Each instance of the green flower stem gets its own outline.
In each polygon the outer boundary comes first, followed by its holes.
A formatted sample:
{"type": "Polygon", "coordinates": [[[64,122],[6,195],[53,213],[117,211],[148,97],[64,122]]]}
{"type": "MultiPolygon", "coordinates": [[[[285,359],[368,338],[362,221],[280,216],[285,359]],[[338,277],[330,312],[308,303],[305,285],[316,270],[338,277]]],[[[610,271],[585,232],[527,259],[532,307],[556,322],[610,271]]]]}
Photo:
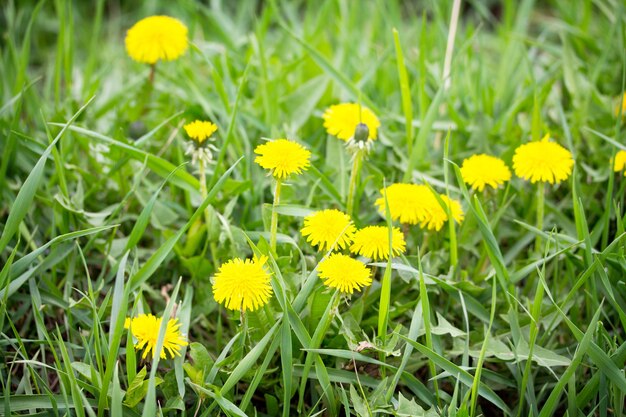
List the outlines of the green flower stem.
{"type": "MultiPolygon", "coordinates": [[[[206,172],[205,161],[201,158],[199,158],[199,171],[200,193],[203,202],[208,195],[207,185],[206,180],[206,172]]],[[[214,216],[211,210],[210,206],[207,206],[204,213],[207,237],[207,241],[211,240],[211,231],[213,226],[214,216]]],[[[215,242],[211,241],[210,243],[211,255],[213,259],[214,264],[218,264],[216,256],[216,252],[217,250],[215,242]]],[[[205,246],[205,252],[206,250],[206,244],[205,246]]]]}
{"type": "MultiPolygon", "coordinates": [[[[544,213],[545,199],[545,182],[540,182],[538,186],[537,193],[537,211],[536,228],[541,231],[543,228],[544,213]]],[[[541,235],[537,235],[535,249],[539,253],[541,250],[541,235]]]]}
{"type": "Polygon", "coordinates": [[[154,83],[155,74],[156,70],[156,63],[152,64],[151,64],[150,68],[149,79],[149,83],[152,84],[154,83]]]}
{"type": "Polygon", "coordinates": [[[364,153],[363,151],[359,150],[354,155],[353,164],[351,173],[350,178],[349,187],[346,205],[346,210],[348,215],[352,216],[354,205],[354,201],[356,190],[364,153]]]}
{"type": "Polygon", "coordinates": [[[280,199],[281,188],[282,184],[281,179],[277,179],[276,184],[272,209],[271,221],[270,230],[270,247],[273,252],[277,251],[276,250],[277,230],[277,223],[278,219],[277,206],[279,205],[280,199]]]}

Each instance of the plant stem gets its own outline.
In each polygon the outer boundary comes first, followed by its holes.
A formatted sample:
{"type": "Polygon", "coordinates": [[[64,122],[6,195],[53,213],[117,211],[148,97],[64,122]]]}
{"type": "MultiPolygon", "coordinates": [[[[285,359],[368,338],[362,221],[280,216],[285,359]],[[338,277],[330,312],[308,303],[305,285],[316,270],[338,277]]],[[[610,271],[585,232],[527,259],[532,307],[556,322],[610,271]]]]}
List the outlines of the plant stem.
{"type": "Polygon", "coordinates": [[[357,151],[354,155],[352,169],[350,177],[349,187],[346,205],[346,210],[348,215],[352,216],[354,205],[354,201],[357,185],[358,180],[361,167],[361,163],[363,158],[363,151],[357,151]]]}
{"type": "Polygon", "coordinates": [[[273,252],[277,251],[276,250],[276,242],[278,214],[276,209],[279,204],[280,200],[281,186],[282,184],[281,179],[277,179],[276,184],[272,209],[271,221],[270,230],[270,247],[273,252]]]}
{"type": "Polygon", "coordinates": [[[154,81],[156,69],[156,63],[152,64],[151,63],[149,78],[149,82],[150,84],[154,84],[154,81]]]}
{"type": "MultiPolygon", "coordinates": [[[[543,228],[544,213],[545,197],[545,183],[540,182],[538,186],[537,193],[537,211],[536,228],[541,231],[543,228]]],[[[537,235],[535,249],[537,252],[541,252],[541,235],[537,235]]]]}

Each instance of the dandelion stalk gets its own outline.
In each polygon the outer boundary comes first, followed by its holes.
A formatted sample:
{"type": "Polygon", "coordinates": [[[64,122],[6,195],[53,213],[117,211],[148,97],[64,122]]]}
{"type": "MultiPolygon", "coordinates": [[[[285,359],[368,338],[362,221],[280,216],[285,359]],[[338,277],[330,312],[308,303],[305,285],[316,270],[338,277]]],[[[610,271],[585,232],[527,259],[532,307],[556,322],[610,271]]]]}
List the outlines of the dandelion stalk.
{"type": "MultiPolygon", "coordinates": [[[[540,182],[538,186],[537,193],[537,209],[536,216],[537,214],[536,223],[536,227],[539,231],[543,230],[544,211],[545,201],[545,182],[540,182]]],[[[535,249],[537,252],[541,252],[541,236],[537,234],[535,249]]]]}
{"type": "Polygon", "coordinates": [[[352,217],[354,206],[354,201],[356,192],[357,184],[363,159],[363,152],[359,151],[354,154],[354,155],[352,168],[349,185],[346,207],[347,214],[352,217]]]}
{"type": "Polygon", "coordinates": [[[149,79],[148,79],[150,84],[152,85],[154,82],[155,75],[156,69],[156,63],[152,63],[150,67],[149,79]]]}
{"type": "Polygon", "coordinates": [[[276,250],[277,232],[277,227],[278,217],[277,208],[280,201],[280,197],[282,182],[280,178],[277,178],[272,209],[270,228],[270,247],[273,252],[277,251],[276,250]]]}

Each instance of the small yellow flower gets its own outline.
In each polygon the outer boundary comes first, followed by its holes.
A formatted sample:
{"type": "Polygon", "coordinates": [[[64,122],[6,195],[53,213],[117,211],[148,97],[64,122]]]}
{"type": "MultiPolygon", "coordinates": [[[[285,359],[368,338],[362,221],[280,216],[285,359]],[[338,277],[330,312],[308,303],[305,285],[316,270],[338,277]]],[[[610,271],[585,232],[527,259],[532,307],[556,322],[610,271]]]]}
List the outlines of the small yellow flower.
{"type": "Polygon", "coordinates": [[[167,16],[150,16],[139,21],[128,30],[125,41],[127,51],[129,55],[133,60],[144,63],[153,64],[160,60],[167,61],[175,60],[184,54],[188,47],[188,30],[186,26],[177,19],[167,16]]]}
{"type": "Polygon", "coordinates": [[[210,121],[195,120],[195,121],[189,123],[184,125],[184,129],[189,137],[197,143],[201,144],[211,137],[213,133],[217,131],[218,127],[210,121]]]}
{"type": "Polygon", "coordinates": [[[355,103],[341,103],[343,104],[333,105],[326,109],[323,115],[324,122],[324,126],[329,134],[335,136],[341,140],[348,141],[354,136],[356,128],[359,123],[365,124],[369,130],[369,140],[376,140],[377,136],[377,131],[380,126],[380,122],[374,113],[368,108],[355,103]]]}
{"type": "Polygon", "coordinates": [[[270,275],[264,267],[267,257],[263,256],[259,258],[243,260],[239,258],[233,259],[221,265],[213,280],[213,292],[215,300],[219,303],[223,303],[225,307],[231,310],[253,311],[267,304],[273,292],[270,282],[270,275]]]}
{"type": "Polygon", "coordinates": [[[255,148],[254,153],[260,155],[255,158],[255,162],[265,169],[270,170],[273,176],[279,179],[287,178],[290,174],[299,174],[309,167],[311,152],[301,145],[293,141],[285,139],[277,139],[260,145],[255,148]]]}
{"type": "MultiPolygon", "coordinates": [[[[142,314],[134,318],[126,318],[124,327],[130,330],[132,334],[137,341],[136,348],[139,350],[144,349],[142,358],[146,358],[148,354],[155,355],[162,318],[158,318],[151,314],[142,314]]],[[[170,357],[180,356],[180,352],[183,347],[188,345],[186,338],[180,333],[180,324],[177,318],[173,318],[168,320],[163,342],[163,348],[160,354],[161,359],[166,359],[166,350],[170,357]]]]}
{"type": "MultiPolygon", "coordinates": [[[[420,227],[432,230],[439,231],[448,220],[447,211],[441,206],[433,194],[432,198],[433,200],[430,212],[426,219],[420,223],[420,227]]],[[[457,200],[449,199],[445,194],[440,194],[440,197],[445,205],[450,208],[452,216],[456,222],[461,223],[464,219],[464,214],[460,204],[457,200]]]]}
{"type": "Polygon", "coordinates": [[[334,288],[345,294],[352,294],[355,290],[359,291],[364,287],[371,285],[372,281],[370,270],[361,262],[346,255],[334,253],[320,263],[318,267],[319,276],[327,287],[334,288]]]}
{"type": "Polygon", "coordinates": [[[402,223],[415,225],[424,221],[429,216],[430,204],[424,204],[433,201],[432,193],[425,185],[421,185],[401,183],[397,183],[380,190],[382,197],[378,198],[375,203],[380,213],[385,217],[385,193],[387,198],[387,202],[392,220],[398,220],[402,223]]]}
{"type": "Polygon", "coordinates": [[[488,185],[496,189],[511,178],[511,171],[502,159],[492,156],[483,154],[474,155],[464,160],[460,169],[464,182],[480,192],[488,185]]]}
{"type": "Polygon", "coordinates": [[[516,175],[526,180],[530,180],[533,184],[537,182],[548,182],[551,184],[558,183],[568,178],[571,174],[574,163],[571,153],[566,149],[556,143],[549,141],[549,135],[545,135],[542,140],[528,143],[521,145],[517,148],[513,157],[513,165],[516,175]]]}
{"type": "MultiPolygon", "coordinates": [[[[615,156],[615,158],[613,166],[613,171],[618,172],[624,170],[626,167],[626,151],[622,150],[619,150],[615,156]]],[[[624,175],[626,176],[626,171],[624,175]]]]}
{"type": "MultiPolygon", "coordinates": [[[[377,199],[375,203],[380,213],[385,217],[385,192],[392,220],[398,220],[402,223],[415,225],[419,224],[420,227],[438,231],[448,219],[446,211],[441,206],[433,193],[426,185],[406,184],[393,184],[380,191],[383,196],[377,199]]],[[[450,200],[445,194],[439,194],[445,204],[449,204],[451,209],[453,218],[459,223],[463,221],[464,215],[459,202],[455,200],[450,200]]]]}
{"type": "Polygon", "coordinates": [[[304,218],[304,225],[301,232],[313,246],[318,246],[319,251],[342,249],[350,244],[356,229],[348,215],[336,209],[329,209],[318,211],[309,215],[304,218]]]}
{"type": "MultiPolygon", "coordinates": [[[[389,259],[389,229],[385,226],[368,226],[357,231],[354,236],[353,243],[349,250],[354,254],[361,255],[376,260],[389,259]]],[[[393,257],[405,252],[406,244],[402,232],[396,226],[392,230],[392,249],[393,257]]]]}

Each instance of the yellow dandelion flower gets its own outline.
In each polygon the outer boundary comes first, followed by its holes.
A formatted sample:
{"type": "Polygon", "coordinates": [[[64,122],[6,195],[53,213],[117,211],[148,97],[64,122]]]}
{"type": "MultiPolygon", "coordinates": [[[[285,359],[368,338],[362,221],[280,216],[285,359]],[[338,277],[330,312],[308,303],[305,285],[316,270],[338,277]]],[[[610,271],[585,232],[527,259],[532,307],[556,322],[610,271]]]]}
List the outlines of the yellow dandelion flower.
{"type": "MultiPolygon", "coordinates": [[[[406,184],[399,183],[393,184],[380,191],[383,196],[377,199],[375,203],[380,213],[385,217],[385,193],[386,195],[392,220],[398,220],[402,223],[415,225],[419,224],[420,227],[438,231],[448,219],[446,211],[441,206],[433,193],[426,185],[406,184]]],[[[444,194],[439,194],[445,204],[450,204],[453,218],[459,223],[463,221],[464,217],[463,211],[459,202],[455,200],[451,200],[444,194]]]]}
{"type": "Polygon", "coordinates": [[[318,211],[309,215],[304,218],[304,225],[301,231],[302,234],[312,246],[318,246],[319,251],[326,251],[331,249],[342,249],[350,244],[356,229],[348,215],[336,209],[328,209],[326,210],[318,211]]]}
{"type": "Polygon", "coordinates": [[[218,127],[210,121],[195,120],[195,121],[189,123],[184,125],[184,129],[189,137],[197,143],[201,144],[213,135],[217,131],[218,127]]]}
{"type": "Polygon", "coordinates": [[[345,294],[352,294],[355,290],[359,291],[364,287],[371,285],[372,281],[371,272],[367,266],[361,262],[346,255],[334,253],[324,260],[318,265],[318,274],[327,287],[334,288],[345,294]]]}
{"type": "Polygon", "coordinates": [[[517,148],[513,157],[513,165],[516,175],[532,183],[541,182],[558,183],[568,178],[571,174],[574,163],[571,153],[568,150],[556,143],[548,141],[550,135],[545,135],[542,140],[528,143],[521,145],[517,148]]]}
{"type": "Polygon", "coordinates": [[[167,61],[175,60],[184,54],[188,47],[188,29],[182,22],[177,19],[167,16],[150,16],[139,21],[128,30],[125,40],[126,48],[129,55],[133,60],[144,63],[153,64],[160,60],[167,61]]]}
{"type": "MultiPolygon", "coordinates": [[[[157,354],[156,350],[160,327],[162,322],[162,318],[158,318],[151,314],[142,314],[134,318],[126,318],[124,327],[129,329],[134,337],[137,341],[136,348],[139,350],[144,349],[142,358],[146,358],[148,354],[155,355],[157,354]]],[[[187,341],[180,331],[180,323],[176,317],[168,320],[163,342],[163,348],[160,353],[161,359],[166,359],[166,351],[172,359],[176,356],[180,356],[182,347],[189,345],[187,341]]]]}
{"type": "MultiPolygon", "coordinates": [[[[626,167],[626,151],[622,150],[619,150],[615,156],[615,158],[613,166],[613,171],[618,172],[624,170],[626,167]]],[[[626,171],[624,175],[626,176],[626,171]]]]}
{"type": "Polygon", "coordinates": [[[285,178],[292,174],[299,174],[309,167],[311,152],[301,145],[293,141],[285,139],[277,139],[257,146],[253,152],[259,155],[254,159],[262,168],[270,170],[273,176],[279,179],[285,178]]]}
{"type": "Polygon", "coordinates": [[[232,259],[221,265],[213,280],[213,292],[215,300],[219,303],[223,303],[227,309],[234,310],[253,311],[267,304],[273,292],[270,282],[270,273],[263,267],[268,258],[263,256],[259,258],[243,260],[239,258],[232,259]]]}
{"type": "Polygon", "coordinates": [[[387,198],[387,202],[392,220],[398,220],[402,223],[415,225],[424,221],[428,217],[433,198],[432,193],[425,185],[421,185],[401,183],[397,183],[380,190],[382,197],[378,198],[375,203],[380,213],[385,217],[385,193],[387,198]]]}
{"type": "MultiPolygon", "coordinates": [[[[439,231],[448,220],[447,210],[442,207],[431,192],[432,199],[428,216],[420,223],[420,227],[432,230],[439,231]]],[[[440,197],[445,205],[450,208],[453,219],[460,224],[464,219],[464,214],[460,204],[457,200],[449,199],[445,194],[440,194],[440,197]]]]}
{"type": "Polygon", "coordinates": [[[357,125],[361,123],[365,124],[369,130],[369,140],[376,140],[377,136],[377,131],[380,126],[380,121],[372,111],[368,108],[355,103],[341,103],[343,104],[333,105],[326,109],[323,115],[324,122],[324,126],[329,134],[335,136],[341,140],[348,141],[354,136],[357,125]]]}
{"type": "MultiPolygon", "coordinates": [[[[354,254],[361,255],[376,260],[389,259],[389,232],[387,226],[368,226],[357,231],[354,236],[350,251],[354,254]]],[[[392,230],[392,247],[393,257],[405,252],[406,244],[402,232],[396,226],[392,230]]]]}
{"type": "Polygon", "coordinates": [[[484,154],[473,155],[463,161],[461,169],[460,169],[464,182],[471,186],[471,188],[476,189],[481,193],[487,184],[494,189],[496,189],[511,178],[511,171],[502,159],[492,156],[484,154]]]}

